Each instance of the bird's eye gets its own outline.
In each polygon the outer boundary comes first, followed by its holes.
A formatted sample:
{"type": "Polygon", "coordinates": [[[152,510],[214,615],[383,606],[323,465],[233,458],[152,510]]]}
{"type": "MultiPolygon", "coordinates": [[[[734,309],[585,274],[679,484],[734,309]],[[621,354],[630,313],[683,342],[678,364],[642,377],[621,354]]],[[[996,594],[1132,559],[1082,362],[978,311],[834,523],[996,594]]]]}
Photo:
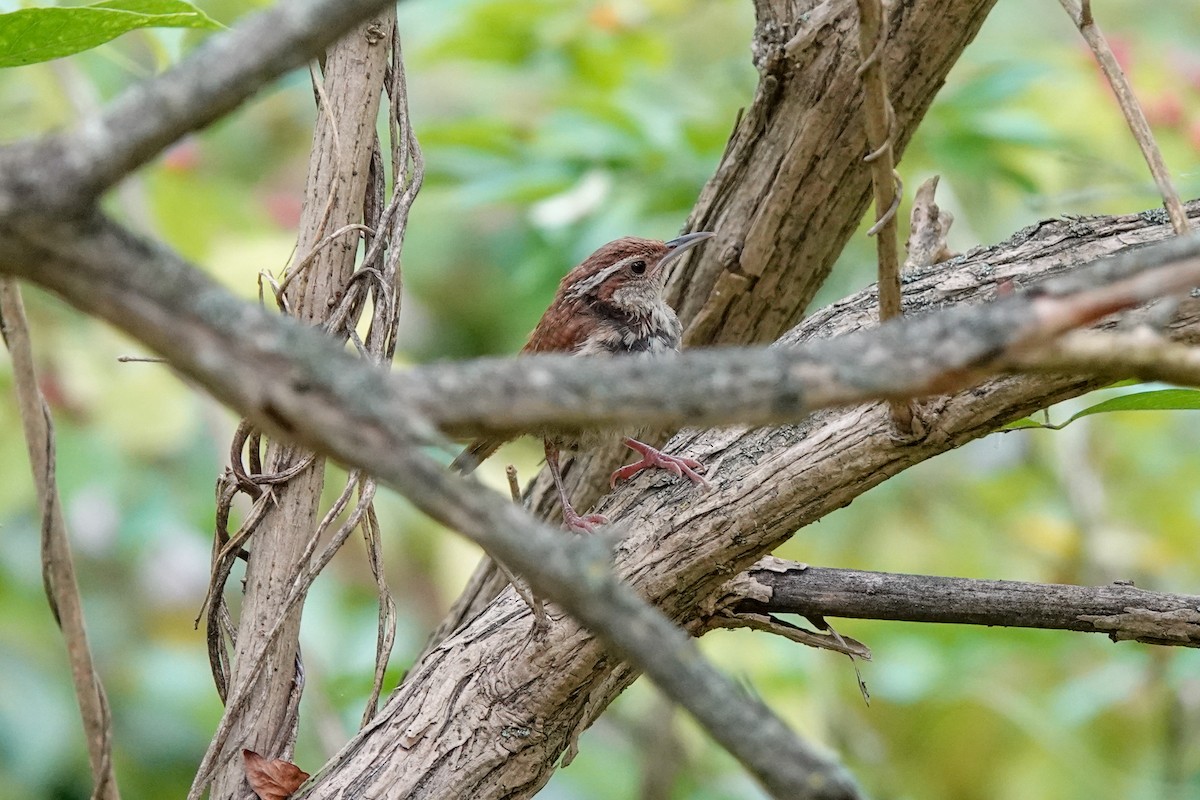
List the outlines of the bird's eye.
{"type": "Polygon", "coordinates": [[[630,266],[632,272],[637,275],[643,274],[646,270],[647,266],[645,260],[638,260],[633,262],[630,266]]]}

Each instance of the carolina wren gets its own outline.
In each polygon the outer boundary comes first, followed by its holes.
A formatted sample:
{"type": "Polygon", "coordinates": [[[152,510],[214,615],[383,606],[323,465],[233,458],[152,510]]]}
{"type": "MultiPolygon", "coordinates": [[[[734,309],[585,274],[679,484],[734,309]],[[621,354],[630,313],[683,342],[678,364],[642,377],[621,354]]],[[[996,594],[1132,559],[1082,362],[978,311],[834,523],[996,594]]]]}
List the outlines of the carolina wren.
{"type": "MultiPolygon", "coordinates": [[[[665,242],[627,236],[604,245],[562,278],[554,299],[520,353],[568,353],[579,356],[651,355],[679,350],[682,324],[663,298],[667,266],[689,248],[715,235],[709,232],[696,232],[665,242]]],[[[559,461],[560,451],[592,448],[614,434],[598,431],[569,436],[551,433],[543,434],[546,459],[560,496],[566,527],[585,533],[608,520],[599,514],[582,516],[574,510],[564,487],[559,461]]],[[[697,483],[707,483],[699,473],[704,467],[694,459],[668,455],[628,435],[622,441],[642,458],[611,473],[610,487],[648,468],[662,468],[697,483]]],[[[507,440],[495,438],[475,440],[454,461],[450,467],[466,475],[507,440]]]]}

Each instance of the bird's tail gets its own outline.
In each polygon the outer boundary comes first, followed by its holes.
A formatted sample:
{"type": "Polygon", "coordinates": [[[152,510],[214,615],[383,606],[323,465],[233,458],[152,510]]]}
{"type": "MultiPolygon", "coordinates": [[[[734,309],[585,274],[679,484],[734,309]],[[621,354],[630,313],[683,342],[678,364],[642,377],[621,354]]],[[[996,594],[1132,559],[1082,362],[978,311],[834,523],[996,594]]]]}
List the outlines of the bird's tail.
{"type": "Polygon", "coordinates": [[[450,469],[464,475],[468,475],[476,469],[482,461],[491,456],[507,440],[501,439],[479,439],[474,441],[459,454],[450,465],[450,469]]]}

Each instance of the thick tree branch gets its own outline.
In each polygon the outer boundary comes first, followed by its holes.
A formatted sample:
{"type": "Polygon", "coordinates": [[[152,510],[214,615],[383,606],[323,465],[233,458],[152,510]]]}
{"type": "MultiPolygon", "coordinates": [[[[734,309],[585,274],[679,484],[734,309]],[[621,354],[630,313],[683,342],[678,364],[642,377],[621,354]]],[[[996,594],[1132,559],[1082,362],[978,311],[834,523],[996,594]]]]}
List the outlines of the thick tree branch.
{"type": "Polygon", "coordinates": [[[357,23],[395,0],[286,0],[241,21],[231,30],[211,37],[196,52],[162,75],[131,87],[94,117],[87,118],[69,132],[0,149],[0,214],[84,212],[103,192],[184,134],[200,128],[229,113],[268,82],[316,57],[357,23]]]}
{"type": "Polygon", "coordinates": [[[786,613],[815,616],[1050,629],[1102,633],[1116,641],[1135,640],[1146,644],[1200,646],[1200,596],[1170,594],[1144,590],[1122,582],[1096,587],[886,573],[814,567],[767,557],[728,584],[728,593],[720,602],[737,612],[786,613]]]}
{"type": "MultiPolygon", "coordinates": [[[[569,541],[558,531],[531,520],[522,509],[460,481],[410,446],[394,453],[380,476],[409,496],[426,514],[480,543],[504,563],[517,567],[540,595],[552,598],[622,655],[647,672],[664,693],[689,710],[707,731],[756,776],[773,797],[785,800],[852,798],[860,797],[851,777],[836,763],[799,740],[768,707],[710,666],[688,634],[646,603],[612,573],[610,555],[604,537],[590,537],[569,541]]],[[[401,730],[391,715],[384,724],[398,735],[395,740],[405,751],[433,732],[439,723],[433,720],[409,721],[401,730]]],[[[395,789],[392,770],[398,766],[359,761],[356,766],[371,770],[372,778],[356,788],[367,796],[395,789]]],[[[339,789],[317,787],[296,797],[333,797],[339,789]]]]}
{"type": "MultiPolygon", "coordinates": [[[[686,229],[719,231],[718,240],[676,268],[669,285],[670,299],[684,324],[687,347],[771,342],[797,323],[863,217],[871,197],[871,172],[862,155],[871,151],[862,106],[858,13],[855,0],[758,0],[753,56],[761,78],[752,104],[741,117],[715,173],[704,188],[686,229]]],[[[889,3],[880,60],[887,65],[888,95],[894,112],[891,130],[893,153],[898,160],[959,55],[979,30],[995,0],[933,0],[917,3],[889,3]]]]}

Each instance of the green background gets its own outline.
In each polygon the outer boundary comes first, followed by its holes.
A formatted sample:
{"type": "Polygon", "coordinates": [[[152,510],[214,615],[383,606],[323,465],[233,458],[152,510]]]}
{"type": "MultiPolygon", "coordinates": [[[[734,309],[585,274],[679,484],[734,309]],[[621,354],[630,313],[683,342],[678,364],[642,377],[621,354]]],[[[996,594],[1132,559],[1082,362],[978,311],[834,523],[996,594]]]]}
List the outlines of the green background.
{"type": "MultiPolygon", "coordinates": [[[[756,84],[749,54],[754,17],[748,0],[568,2],[564,0],[411,0],[400,7],[413,114],[429,170],[407,234],[401,364],[518,350],[565,270],[607,239],[626,234],[675,236],[756,84]]],[[[704,638],[703,648],[805,734],[839,752],[875,798],[1180,798],[1200,796],[1200,656],[1189,650],[1155,649],[1077,634],[848,621],[838,629],[871,645],[876,661],[861,667],[873,700],[864,706],[847,659],[752,632],[720,632],[704,638]]],[[[206,664],[203,635],[192,628],[207,582],[215,480],[237,420],[154,364],[116,362],[141,347],[32,289],[27,295],[43,385],[58,424],[60,475],[94,649],[114,710],[118,775],[126,798],[181,797],[221,712],[206,664]]],[[[1200,504],[1195,414],[1147,411],[1089,416],[1061,431],[1025,430],[995,435],[904,473],[795,537],[778,555],[821,565],[979,577],[1090,583],[1132,578],[1148,589],[1200,593],[1195,543],[1200,504]]],[[[1158,204],[1154,187],[1089,54],[1057,4],[1038,0],[1004,0],[957,65],[899,167],[908,188],[940,172],[939,201],[956,215],[952,247],[994,242],[1037,220],[1059,214],[1135,212],[1158,204]]],[[[309,77],[296,72],[230,118],[179,143],[108,196],[107,207],[131,226],[166,240],[231,288],[251,299],[261,269],[279,275],[292,252],[313,113],[309,77]]],[[[34,504],[5,355],[0,357],[0,695],[0,798],[85,798],[87,765],[63,648],[42,594],[34,504]]],[[[759,798],[762,794],[731,760],[639,683],[582,738],[579,758],[555,776],[542,795],[557,800],[640,798],[643,776],[670,763],[658,747],[682,752],[672,798],[759,798]]],[[[302,634],[308,679],[297,762],[312,772],[354,731],[369,689],[375,640],[376,596],[361,542],[352,542],[313,587],[302,634]]],[[[1185,198],[1200,195],[1200,9],[1191,1],[1131,1],[1095,9],[1128,69],[1185,198]]],[[[80,56],[0,71],[0,140],[8,142],[71,124],[128,85],[163,70],[210,34],[207,30],[139,30],[80,56]]],[[[475,564],[477,552],[385,491],[378,499],[389,580],[402,612],[388,685],[393,687],[475,564]]],[[[847,249],[818,302],[835,299],[871,281],[873,245],[860,234],[847,249]]],[[[197,5],[228,25],[255,3],[215,0],[197,5]]],[[[538,445],[520,441],[506,453],[527,478],[537,469],[538,445]]],[[[504,459],[494,459],[481,475],[500,489],[504,459]]],[[[1095,396],[1051,411],[1056,422],[1099,399],[1095,396]]]]}

